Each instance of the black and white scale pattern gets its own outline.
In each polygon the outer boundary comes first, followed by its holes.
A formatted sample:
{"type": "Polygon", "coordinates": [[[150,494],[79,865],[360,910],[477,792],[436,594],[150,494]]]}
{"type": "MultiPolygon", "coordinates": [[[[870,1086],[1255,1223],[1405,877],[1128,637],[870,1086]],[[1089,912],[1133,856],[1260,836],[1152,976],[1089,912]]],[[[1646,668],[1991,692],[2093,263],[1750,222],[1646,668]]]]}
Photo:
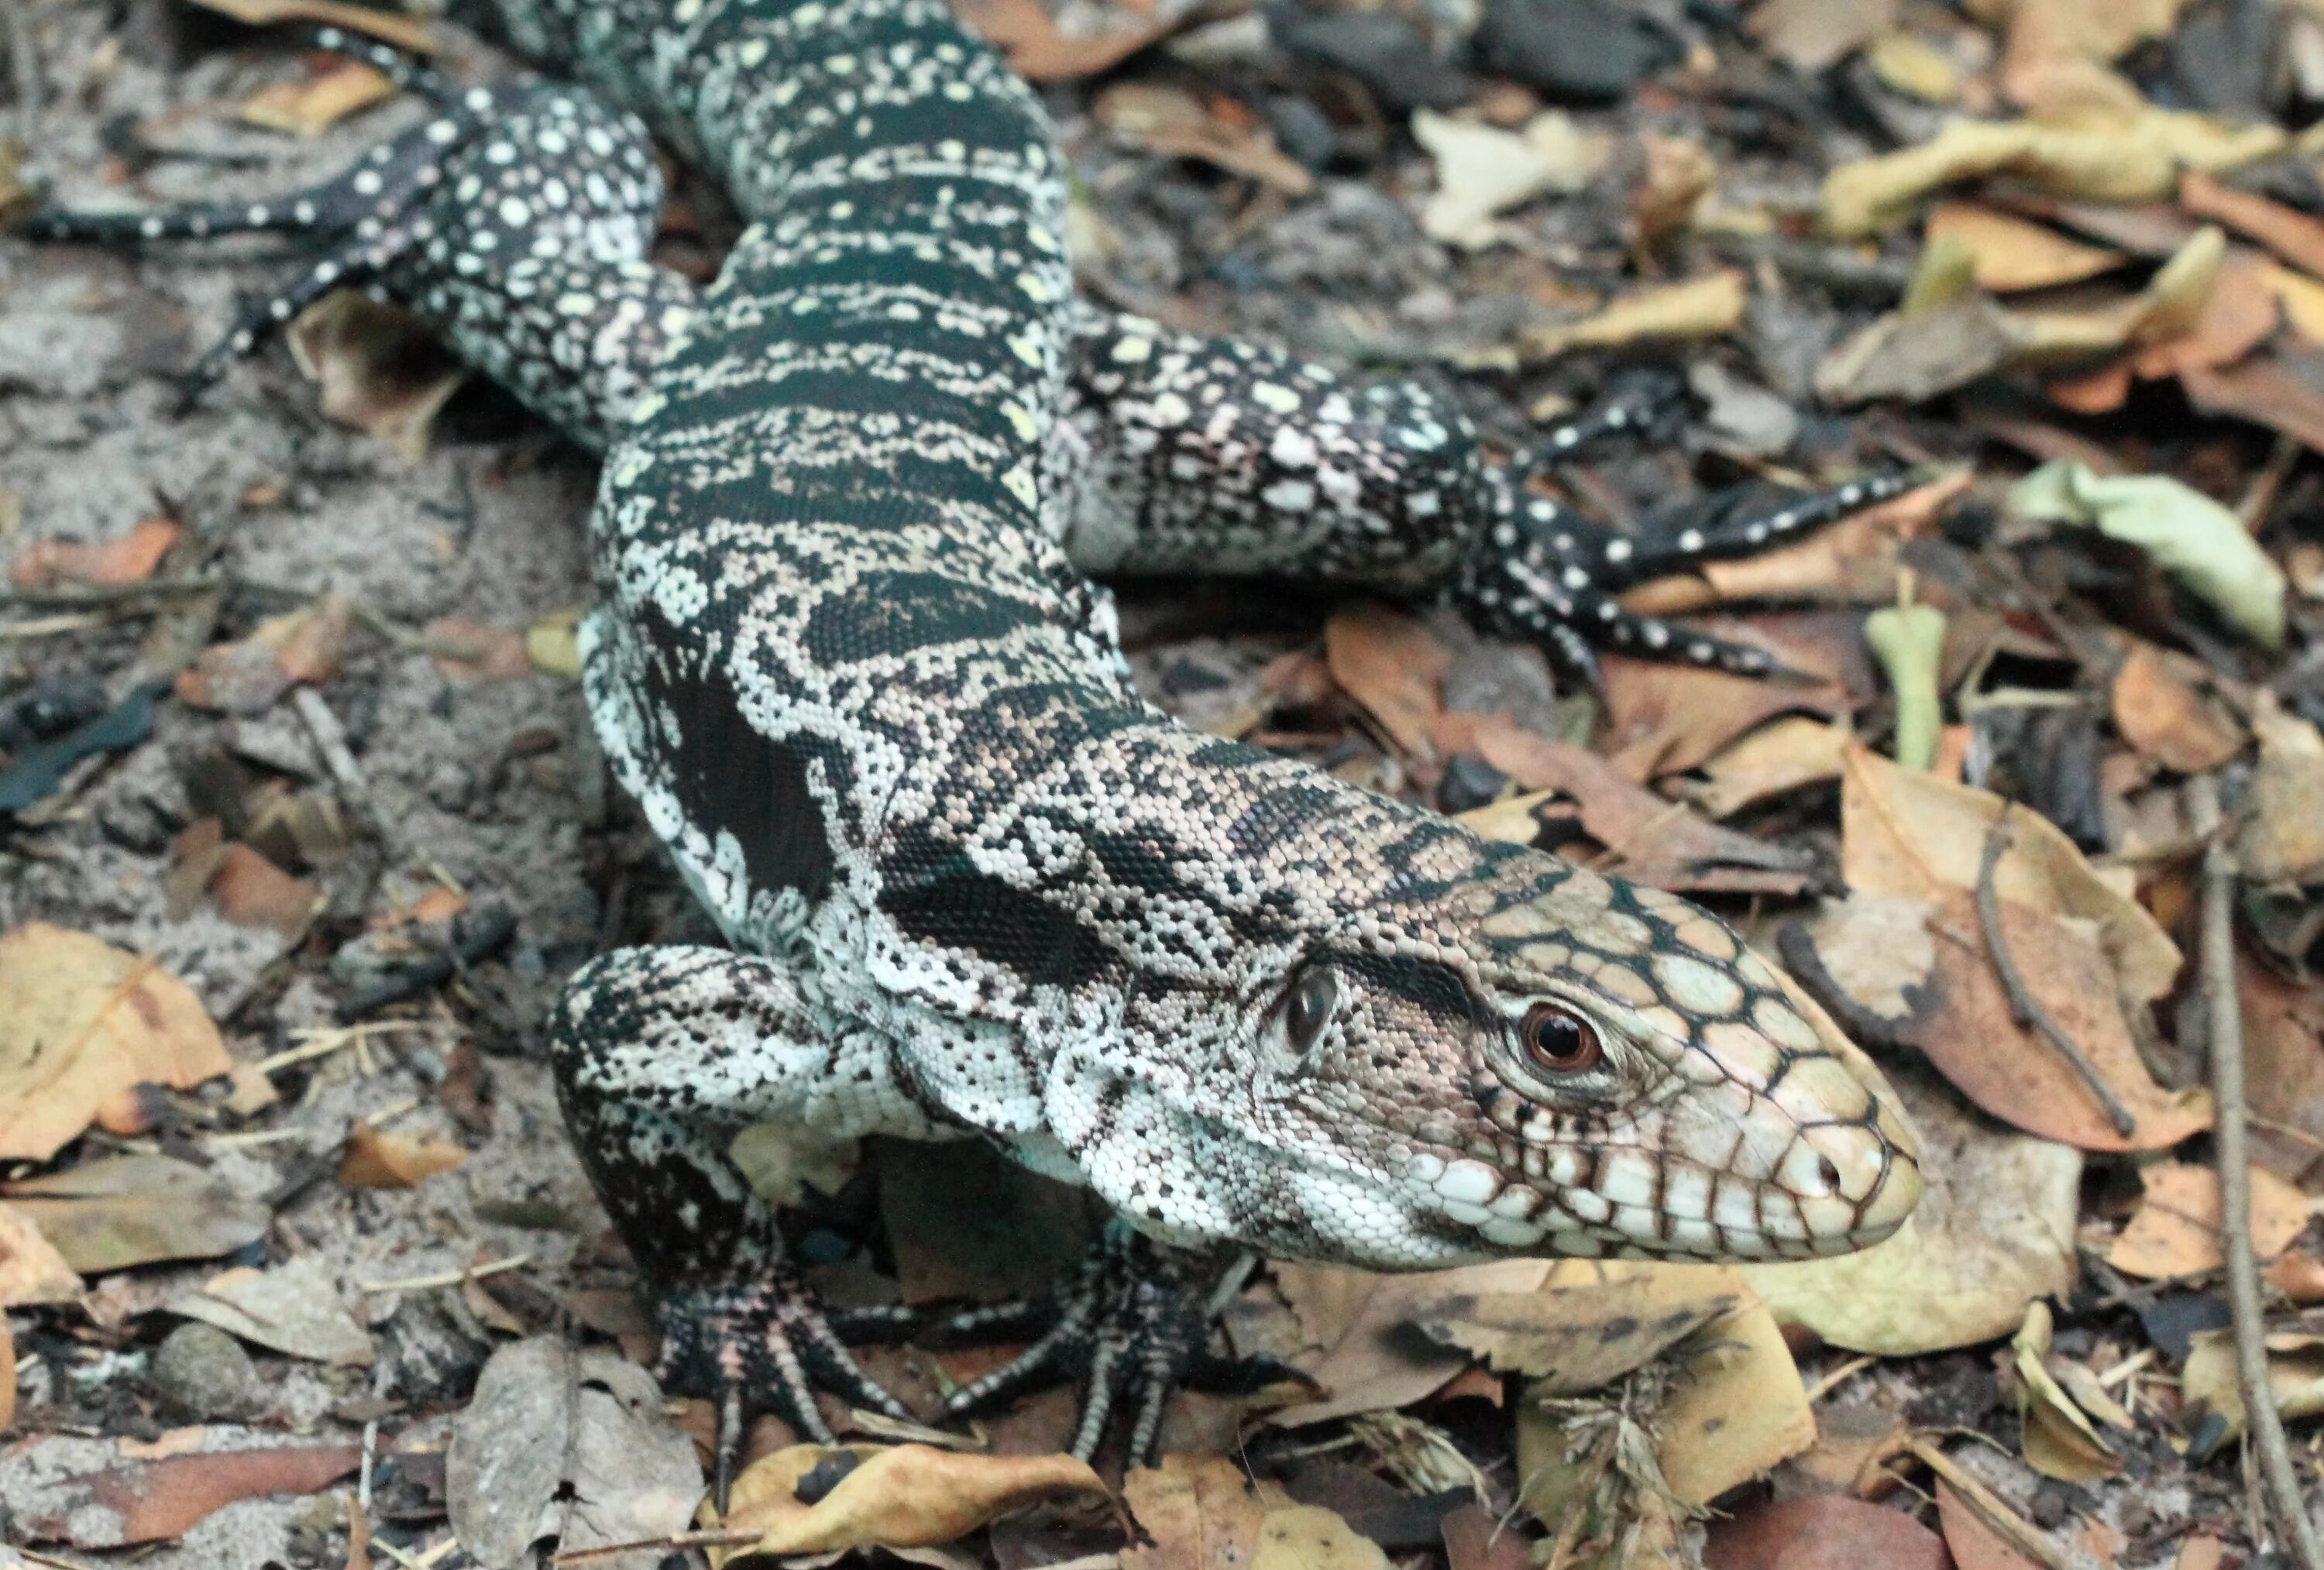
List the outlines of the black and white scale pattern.
{"type": "MultiPolygon", "coordinates": [[[[1743,552],[1897,489],[1874,481],[1655,551],[1585,526],[1488,463],[1459,413],[1415,386],[1361,388],[1272,350],[1194,338],[1075,302],[1062,236],[1065,169],[1035,96],[936,0],[497,0],[498,22],[527,54],[604,96],[540,81],[438,96],[443,113],[300,205],[334,245],[292,295],[357,277],[417,306],[469,357],[605,457],[592,533],[598,597],[582,633],[587,699],[610,758],[732,946],[610,953],[574,978],[552,1027],[566,1112],[607,1209],[677,1318],[678,1373],[711,1384],[762,1376],[813,1430],[810,1384],[879,1402],[783,1264],[774,1222],[724,1155],[739,1125],[790,1120],[832,1136],[980,1137],[1092,1189],[1152,1239],[1397,1270],[1511,1252],[1773,1259],[1848,1252],[1892,1233],[1918,1195],[1914,1139],[1725,925],[1682,901],[1502,844],[1298,764],[1180,728],[1132,692],[1097,572],[1232,572],[1453,593],[1494,627],[1756,668],[1755,656],[1620,611],[1611,592],[1677,559],[1743,552]],[[660,192],[641,123],[719,174],[751,222],[715,283],[698,292],[641,261],[660,192]],[[1526,1044],[1542,1010],[1593,1045],[1588,1061],[1548,1062],[1526,1044]]],[[[40,221],[61,236],[195,234],[189,216],[40,221]]],[[[275,219],[211,213],[204,232],[275,219]]]]}

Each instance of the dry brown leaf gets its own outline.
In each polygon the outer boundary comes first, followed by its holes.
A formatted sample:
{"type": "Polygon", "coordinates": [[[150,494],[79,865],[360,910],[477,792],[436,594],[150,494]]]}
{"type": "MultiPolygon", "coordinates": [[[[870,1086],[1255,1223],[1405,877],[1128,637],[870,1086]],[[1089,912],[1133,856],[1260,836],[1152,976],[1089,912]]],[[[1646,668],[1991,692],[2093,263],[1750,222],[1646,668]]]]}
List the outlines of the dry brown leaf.
{"type": "Polygon", "coordinates": [[[1231,99],[1204,97],[1188,90],[1154,83],[1120,81],[1102,90],[1089,110],[1096,123],[1126,145],[1161,156],[1187,158],[1258,181],[1288,196],[1305,196],[1314,189],[1314,178],[1303,165],[1281,151],[1268,125],[1231,99]]]}
{"type": "Polygon", "coordinates": [[[2237,978],[2245,1029],[2249,1106],[2264,1121],[2251,1131],[2255,1158],[2282,1178],[2301,1181],[2324,1151],[2324,988],[2283,978],[2245,951],[2237,954],[2237,978]],[[2285,1133],[2268,1126],[2280,1124],[2285,1133]]]}
{"type": "Polygon", "coordinates": [[[1686,281],[1642,289],[1615,299],[1594,313],[1574,322],[1524,328],[1519,335],[1519,347],[1526,360],[1546,359],[1583,348],[1612,348],[1645,344],[1699,342],[1724,336],[1740,326],[1748,298],[1748,276],[1740,270],[1725,269],[1686,281]]]}
{"type": "Polygon", "coordinates": [[[1293,1363],[1315,1381],[1323,1393],[1316,1399],[1270,1413],[1268,1420],[1280,1427],[1299,1427],[1362,1412],[1394,1409],[1430,1395],[1470,1363],[1466,1353],[1434,1347],[1410,1332],[1414,1320],[1427,1306],[1452,1296],[1532,1292],[1546,1280],[1552,1265],[1545,1260],[1511,1259],[1435,1272],[1389,1276],[1333,1267],[1287,1263],[1275,1267],[1276,1286],[1296,1318],[1305,1346],[1282,1349],[1293,1363]]]}
{"type": "MultiPolygon", "coordinates": [[[[2280,1332],[2264,1336],[2268,1391],[2282,1418],[2295,1419],[2324,1415],[2324,1336],[2301,1332],[2280,1332]]],[[[2181,1374],[2182,1395],[2188,1403],[2203,1403],[2225,1419],[2229,1440],[2243,1434],[2248,1420],[2241,1392],[2231,1330],[2220,1329],[2196,1332],[2181,1374]]]]}
{"type": "Polygon", "coordinates": [[[1568,1260],[1558,1262],[1544,1287],[1532,1292],[1452,1295],[1419,1305],[1410,1321],[1429,1338],[1480,1356],[1494,1372],[1530,1375],[1536,1391],[1565,1397],[1596,1391],[1649,1362],[1696,1330],[1744,1307],[1749,1294],[1741,1279],[1730,1271],[1712,1266],[1568,1260]]]}
{"type": "Polygon", "coordinates": [[[2180,372],[2180,385],[2192,406],[2206,416],[2238,418],[2296,441],[2316,452],[2324,452],[2324,392],[2319,389],[2319,359],[2316,352],[2281,341],[2233,365],[2220,367],[2191,366],[2180,372]]]}
{"type": "Polygon", "coordinates": [[[2163,996],[2174,985],[2182,961],[2178,947],[2129,890],[2126,879],[2102,877],[2063,832],[2034,813],[2014,809],[1994,794],[1907,770],[1858,745],[1847,756],[1842,794],[1842,877],[1852,890],[1935,901],[1950,889],[1974,890],[1986,839],[1993,821],[2009,810],[2012,844],[1995,867],[1994,889],[2004,901],[2095,923],[2100,942],[2118,974],[2125,996],[2141,1003],[2163,996]]]}
{"type": "MultiPolygon", "coordinates": [[[[1736,561],[1702,563],[1689,572],[1643,583],[1620,596],[1626,608],[1665,617],[1735,601],[1770,599],[1885,604],[1895,601],[1900,554],[1908,541],[1933,533],[1944,510],[1970,487],[1973,475],[1962,468],[1889,500],[1862,510],[1791,544],[1736,561]]],[[[1797,652],[1786,647],[1776,652],[1819,675],[1838,675],[1840,667],[1833,660],[1800,660],[1797,652]]]]}
{"type": "Polygon", "coordinates": [[[342,60],[304,81],[272,84],[258,92],[242,105],[241,116],[247,123],[306,138],[316,137],[346,117],[393,97],[398,89],[390,78],[372,66],[355,60],[342,60]]]}
{"type": "Polygon", "coordinates": [[[13,1335],[5,1314],[0,1316],[0,1437],[4,1437],[13,1425],[17,1405],[18,1391],[13,1335]]]}
{"type": "Polygon", "coordinates": [[[1276,1483],[1249,1478],[1230,1456],[1166,1454],[1157,1467],[1134,1469],[1125,1477],[1121,1492],[1147,1541],[1133,1541],[1121,1554],[1122,1570],[1211,1570],[1248,1562],[1268,1513],[1292,1507],[1293,1501],[1276,1483]]]}
{"type": "Polygon", "coordinates": [[[2247,737],[2232,710],[2218,697],[2207,666],[2186,656],[2141,642],[2133,646],[2117,671],[2111,688],[2111,707],[2116,728],[2132,746],[2166,768],[2190,775],[2218,767],[2241,751],[2247,737]]]}
{"type": "Polygon", "coordinates": [[[2070,1290],[2075,1279],[2075,1228],[2082,1156],[2069,1146],[2011,1133],[1970,1111],[1925,1068],[1891,1064],[1891,1085],[1922,1135],[1923,1199],[1895,1236],[1868,1251],[1822,1261],[1740,1267],[1744,1277],[1782,1322],[1803,1326],[1826,1342],[1854,1351],[1898,1357],[1977,1345],[2007,1335],[2022,1324],[2029,1302],[2070,1290]]]}
{"type": "Polygon", "coordinates": [[[217,1175],[186,1162],[161,1155],[124,1154],[83,1164],[69,1171],[0,1185],[10,1207],[34,1224],[72,1269],[88,1274],[166,1260],[208,1258],[232,1253],[263,1235],[272,1217],[267,1206],[242,1198],[217,1175]]]}
{"type": "MultiPolygon", "coordinates": [[[[2144,1198],[2107,1254],[2108,1264],[2126,1274],[2149,1279],[2210,1272],[2224,1264],[2219,1229],[2221,1198],[2215,1168],[2178,1162],[2158,1162],[2139,1169],[2144,1198]]],[[[2249,1235],[2255,1255],[2264,1262],[2282,1253],[2306,1226],[2311,1203],[2301,1191],[2264,1168],[2252,1168],[2249,1235]]]]}
{"type": "Polygon", "coordinates": [[[1956,201],[1941,204],[1927,218],[1926,237],[1932,244],[1949,238],[1965,247],[1972,261],[1974,280],[1978,287],[1995,294],[2043,289],[2093,278],[2124,266],[2128,259],[2120,252],[2087,243],[2017,216],[1978,203],[1956,201]]]}
{"type": "Polygon", "coordinates": [[[287,873],[257,850],[244,843],[226,844],[208,879],[207,888],[225,918],[237,925],[269,928],[289,940],[300,934],[326,901],[318,886],[287,873]]]}
{"type": "Polygon", "coordinates": [[[298,22],[340,27],[371,37],[410,53],[434,53],[439,46],[426,23],[413,17],[337,0],[197,0],[198,5],[257,28],[298,22]]]}
{"type": "Polygon", "coordinates": [[[2236,847],[2244,874],[2257,882],[2307,883],[2324,875],[2324,735],[2310,721],[2283,709],[2272,693],[2262,688],[2256,694],[2251,721],[2260,748],[2247,803],[2247,816],[2236,833],[2236,847]]]}
{"type": "Polygon", "coordinates": [[[1814,1419],[1794,1360],[1771,1312],[1753,1300],[1698,1331],[1680,1346],[1681,1368],[1657,1418],[1660,1464],[1666,1486],[1678,1500],[1701,1506],[1806,1449],[1816,1437],[1814,1419]]]}
{"type": "Polygon", "coordinates": [[[1837,1496],[1812,1496],[1762,1502],[1711,1524],[1702,1555],[1706,1570],[1950,1570],[1943,1541],[1908,1515],[1892,1508],[1837,1496]]]}
{"type": "Polygon", "coordinates": [[[157,516],[142,519],[127,533],[92,544],[54,539],[29,540],[16,551],[11,565],[11,581],[20,589],[44,590],[68,583],[98,587],[120,586],[142,582],[150,576],[165,554],[182,536],[182,527],[170,519],[157,516]]]}
{"type": "Polygon", "coordinates": [[[302,1358],[337,1366],[364,1366],[374,1359],[372,1338],[341,1301],[339,1283],[328,1262],[318,1254],[306,1253],[265,1270],[242,1266],[227,1270],[171,1300],[169,1311],[212,1325],[243,1339],[302,1358]]]}
{"type": "MultiPolygon", "coordinates": [[[[1019,75],[1036,83],[1076,79],[1102,73],[1167,36],[1175,27],[1153,22],[1104,32],[1070,36],[1060,32],[1051,14],[1037,0],[954,0],[954,10],[962,21],[1004,54],[1019,75]]],[[[1199,8],[1186,8],[1180,16],[1188,20],[1199,14],[1199,8]]]]}
{"type": "Polygon", "coordinates": [[[2123,1458],[2045,1365],[2051,1348],[2052,1320],[2046,1302],[2029,1305],[2026,1318],[2012,1343],[2012,1365],[2022,1426],[2023,1452],[2029,1465],[2044,1476],[2084,1485],[2121,1472],[2123,1458]]]}
{"type": "Polygon", "coordinates": [[[2180,179],[2179,200],[2182,208],[2199,218],[2215,221],[2266,248],[2277,257],[2310,275],[2324,275],[2324,221],[2257,195],[2236,190],[2201,172],[2190,171],[2180,179]]]}
{"type": "Polygon", "coordinates": [[[1414,138],[1434,159],[1438,188],[1424,207],[1420,220],[1424,233],[1445,243],[1473,249],[1491,245],[1507,233],[1497,216],[1545,193],[1579,191],[1604,168],[1611,153],[1611,140],[1600,133],[1581,131],[1566,115],[1554,110],[1536,115],[1517,131],[1452,117],[1425,108],[1415,112],[1410,124],[1414,138]]]}
{"type": "Polygon", "coordinates": [[[0,935],[0,1157],[44,1161],[134,1086],[150,1083],[186,1090],[231,1067],[217,1029],[190,989],[150,961],[81,933],[34,921],[0,935]]]}
{"type": "Polygon", "coordinates": [[[351,1127],[337,1171],[338,1182],[350,1189],[409,1189],[429,1176],[454,1169],[465,1160],[467,1152],[456,1143],[438,1139],[404,1135],[378,1130],[366,1120],[359,1120],[351,1127]]]}
{"type": "Polygon", "coordinates": [[[1794,894],[1806,884],[1804,864],[1795,853],[1711,824],[1683,803],[1667,801],[1620,775],[1609,762],[1587,749],[1531,735],[1503,716],[1488,716],[1477,723],[1473,734],[1477,753],[1525,789],[1554,789],[1577,803],[1584,827],[1600,843],[1623,858],[1623,876],[1667,889],[1755,889],[1794,894]]]}
{"type": "Polygon", "coordinates": [[[0,1202],[0,1308],[69,1301],[78,1297],[84,1287],[79,1278],[28,1214],[0,1202]]]}
{"type": "Polygon", "coordinates": [[[2282,319],[2272,264],[2254,253],[2238,250],[2225,256],[2192,317],[2180,332],[2148,342],[2130,357],[2130,368],[2138,378],[2152,380],[2229,366],[2243,359],[2273,335],[2282,319]]]}
{"type": "Polygon", "coordinates": [[[345,289],[327,296],[292,320],[285,333],[286,344],[303,375],[318,385],[325,416],[374,436],[415,464],[426,454],[431,421],[469,373],[428,327],[400,308],[345,289]]]}
{"type": "Polygon", "coordinates": [[[460,617],[442,617],[431,621],[423,629],[436,668],[446,676],[457,681],[511,681],[535,673],[522,634],[509,629],[489,626],[460,617]]]}
{"type": "Polygon", "coordinates": [[[1370,601],[1333,613],[1325,627],[1325,655],[1333,680],[1373,718],[1398,748],[1408,754],[1431,755],[1430,733],[1442,711],[1443,683],[1453,659],[1451,651],[1414,618],[1370,601]]]}
{"type": "Polygon", "coordinates": [[[1997,904],[1999,932],[2028,994],[2082,1053],[2134,1121],[2128,1134],[2118,1131],[2078,1072],[2038,1030],[2015,1023],[2009,999],[1988,955],[1971,893],[1951,889],[1936,903],[1932,926],[1940,935],[1929,1006],[1899,1029],[1898,1035],[1922,1050],[1964,1095],[1984,1110],[2025,1131],[2092,1152],[2160,1151],[2212,1125],[2212,1105],[2207,1090],[2166,1090],[2153,1079],[2137,1051],[2107,956],[2082,923],[2002,899],[1997,904]]]}
{"type": "Polygon", "coordinates": [[[1839,165],[1824,179],[1821,205],[1823,226],[1836,237],[1857,238],[1877,234],[1907,219],[1920,197],[1941,187],[1995,174],[2012,174],[2046,192],[2114,203],[2137,202],[2173,195],[2184,170],[2217,172],[2272,155],[2285,146],[2285,133],[2272,126],[2235,125],[2197,115],[2155,109],[2125,115],[2087,116],[2074,124],[1953,120],[1929,141],[1895,152],[1839,165]]]}
{"type": "Polygon", "coordinates": [[[1839,779],[1853,733],[1845,726],[1795,715],[1778,719],[1737,740],[1704,762],[1701,768],[1709,784],[1700,791],[1683,784],[1677,788],[1714,821],[1798,789],[1839,779]]]}
{"type": "Polygon", "coordinates": [[[734,1481],[726,1527],[762,1532],[752,1554],[782,1556],[841,1552],[873,1547],[925,1547],[954,1542],[998,1516],[1045,1500],[1078,1493],[1103,1496],[1105,1486],[1086,1463],[1070,1455],[996,1456],[941,1450],[921,1445],[833,1446],[800,1444],[778,1452],[747,1467],[734,1481]],[[800,1480],[821,1466],[827,1475],[853,1462],[812,1505],[801,1502],[800,1480]]]}
{"type": "Polygon", "coordinates": [[[1849,703],[1845,689],[1830,683],[1812,686],[1761,680],[1701,666],[1644,660],[1611,654],[1601,656],[1601,687],[1607,712],[1607,735],[1600,745],[1621,773],[1639,782],[1695,769],[1738,738],[1758,728],[1774,716],[1801,711],[1832,718],[1849,712],[1849,703]]]}
{"type": "Polygon", "coordinates": [[[1298,1505],[1268,1512],[1261,1522],[1257,1548],[1249,1561],[1250,1570],[1388,1570],[1389,1559],[1377,1544],[1355,1532],[1340,1514],[1321,1505],[1298,1505]]]}
{"type": "Polygon", "coordinates": [[[1901,6],[1898,0],[1763,0],[1748,13],[1748,28],[1765,51],[1808,75],[1821,73],[1893,30],[1901,6]]]}
{"type": "Polygon", "coordinates": [[[281,1446],[247,1449],[221,1449],[119,1465],[102,1472],[69,1476],[41,1495],[41,1512],[17,1518],[15,1527],[30,1540],[62,1542],[81,1549],[105,1549],[178,1538],[216,1511],[239,1501],[272,1495],[317,1493],[360,1468],[364,1446],[353,1443],[324,1446],[281,1446]]]}
{"type": "Polygon", "coordinates": [[[1958,1570],[2040,1570],[1941,1478],[1936,1483],[1940,1524],[1958,1570]]]}
{"type": "Polygon", "coordinates": [[[1697,213],[1716,185],[1718,162],[1698,142],[1648,131],[1639,133],[1645,165],[1639,184],[1630,192],[1627,230],[1631,243],[1649,252],[1658,250],[1692,225],[1697,213]]]}

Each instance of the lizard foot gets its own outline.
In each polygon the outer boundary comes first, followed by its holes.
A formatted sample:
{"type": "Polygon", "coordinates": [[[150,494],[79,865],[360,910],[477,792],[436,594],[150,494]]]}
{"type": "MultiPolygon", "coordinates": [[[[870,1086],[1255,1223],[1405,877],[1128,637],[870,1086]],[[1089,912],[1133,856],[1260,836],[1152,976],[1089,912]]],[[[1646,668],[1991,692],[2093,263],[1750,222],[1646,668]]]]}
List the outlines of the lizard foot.
{"type": "Polygon", "coordinates": [[[1202,1256],[1160,1244],[1116,1223],[1048,1296],[967,1309],[931,1327],[930,1339],[947,1345],[1025,1340],[1031,1343],[1018,1357],[954,1391],[939,1410],[938,1420],[956,1420],[993,1408],[1028,1391],[1072,1379],[1081,1389],[1081,1413],[1068,1450],[1084,1461],[1093,1456],[1120,1414],[1126,1417],[1125,1450],[1130,1465],[1153,1464],[1168,1399],[1179,1389],[1246,1392],[1287,1380],[1309,1383],[1305,1375],[1272,1358],[1228,1358],[1211,1350],[1202,1256]]]}
{"type": "Polygon", "coordinates": [[[900,1342],[909,1335],[917,1317],[904,1308],[831,1310],[788,1263],[771,1270],[680,1290],[662,1301],[663,1347],[656,1373],[665,1391],[705,1397],[716,1404],[715,1500],[722,1513],[749,1419],[764,1409],[785,1419],[807,1439],[828,1445],[835,1437],[816,1400],[816,1391],[828,1391],[854,1406],[909,1422],[913,1413],[865,1373],[847,1348],[853,1344],[900,1342]]]}

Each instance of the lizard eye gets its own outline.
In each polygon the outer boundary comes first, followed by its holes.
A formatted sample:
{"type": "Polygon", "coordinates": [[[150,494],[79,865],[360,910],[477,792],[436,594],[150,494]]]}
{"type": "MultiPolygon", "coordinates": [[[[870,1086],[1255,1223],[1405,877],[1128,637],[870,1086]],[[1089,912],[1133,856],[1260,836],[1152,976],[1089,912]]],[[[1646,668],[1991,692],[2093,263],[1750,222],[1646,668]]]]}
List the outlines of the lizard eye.
{"type": "Polygon", "coordinates": [[[1525,1015],[1519,1028],[1520,1041],[1530,1060],[1540,1068],[1557,1074],[1578,1074],[1597,1067],[1603,1059],[1603,1048],[1598,1032],[1591,1024],[1563,1009],[1546,1003],[1534,1005],[1525,1015]]]}
{"type": "Polygon", "coordinates": [[[1304,972],[1294,984],[1285,1005],[1285,1029],[1288,1045],[1294,1052],[1303,1056],[1312,1049],[1334,1012],[1338,999],[1338,983],[1332,969],[1318,965],[1304,972]]]}

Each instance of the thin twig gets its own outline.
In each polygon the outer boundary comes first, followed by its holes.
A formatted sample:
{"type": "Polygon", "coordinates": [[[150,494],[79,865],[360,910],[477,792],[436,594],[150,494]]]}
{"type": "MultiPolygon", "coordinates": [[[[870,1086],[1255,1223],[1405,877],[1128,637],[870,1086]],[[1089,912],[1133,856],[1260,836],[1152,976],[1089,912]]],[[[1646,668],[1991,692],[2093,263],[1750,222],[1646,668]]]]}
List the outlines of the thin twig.
{"type": "Polygon", "coordinates": [[[2013,1017],[2020,1028],[2034,1028],[2078,1074],[2118,1134],[2126,1137],[2135,1133],[2136,1122],[2088,1058],[2029,992],[2005,941],[1995,882],[1996,868],[2012,841],[2007,822],[2008,805],[1993,822],[1986,839],[1973,897],[1987,951],[2001,984],[2013,1017]]]}
{"type": "Polygon", "coordinates": [[[1950,1487],[1982,1520],[2022,1552],[2051,1570],[2074,1570],[2061,1551],[1981,1481],[1942,1451],[1932,1439],[1916,1435],[1909,1441],[1910,1451],[1950,1487]]]}
{"type": "Polygon", "coordinates": [[[2307,1511],[2282,1422],[2268,1382],[2261,1281],[2250,1238],[2250,1185],[2242,1024],[2235,970],[2233,907],[2238,869],[2233,847],[2223,833],[2215,778],[2198,774],[2186,784],[2190,823],[2197,831],[2215,835],[2204,859],[2200,968],[2209,1015],[2210,1076],[2216,1110],[2214,1142],[2220,1194],[2221,1239],[2239,1384],[2254,1451],[2278,1524],[2303,1570],[2324,1570],[2324,1547],[2307,1511]]]}

